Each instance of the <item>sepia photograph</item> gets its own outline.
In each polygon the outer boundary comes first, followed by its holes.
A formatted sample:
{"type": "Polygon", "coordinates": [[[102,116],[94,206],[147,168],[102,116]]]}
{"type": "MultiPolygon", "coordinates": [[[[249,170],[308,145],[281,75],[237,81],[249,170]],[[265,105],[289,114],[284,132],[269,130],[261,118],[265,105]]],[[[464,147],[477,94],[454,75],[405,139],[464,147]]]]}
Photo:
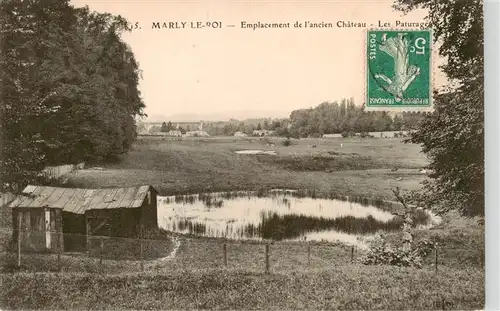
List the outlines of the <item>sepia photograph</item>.
{"type": "Polygon", "coordinates": [[[482,0],[390,0],[272,1],[3,0],[0,4],[0,310],[304,310],[480,310],[485,308],[485,245],[484,6],[482,0]]]}

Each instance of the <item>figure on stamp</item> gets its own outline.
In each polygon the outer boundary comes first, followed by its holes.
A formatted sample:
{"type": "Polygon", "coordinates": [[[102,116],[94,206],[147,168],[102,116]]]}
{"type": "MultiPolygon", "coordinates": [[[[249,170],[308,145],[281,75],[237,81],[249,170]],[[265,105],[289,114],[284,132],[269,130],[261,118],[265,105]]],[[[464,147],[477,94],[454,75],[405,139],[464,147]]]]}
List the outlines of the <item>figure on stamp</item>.
{"type": "Polygon", "coordinates": [[[376,74],[375,78],[382,80],[388,84],[386,90],[393,95],[398,102],[402,100],[403,96],[403,92],[407,89],[410,84],[420,73],[420,68],[413,65],[409,65],[409,43],[407,37],[405,37],[403,33],[399,33],[396,37],[386,38],[387,34],[382,35],[382,41],[379,48],[394,59],[394,76],[392,79],[383,74],[376,74]]]}

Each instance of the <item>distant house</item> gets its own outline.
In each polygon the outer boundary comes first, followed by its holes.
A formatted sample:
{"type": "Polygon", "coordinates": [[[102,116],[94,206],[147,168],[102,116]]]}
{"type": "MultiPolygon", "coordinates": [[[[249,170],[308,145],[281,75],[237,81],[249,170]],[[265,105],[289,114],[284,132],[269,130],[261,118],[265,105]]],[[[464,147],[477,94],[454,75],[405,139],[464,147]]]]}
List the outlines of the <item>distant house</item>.
{"type": "Polygon", "coordinates": [[[207,132],[199,130],[195,131],[189,131],[183,136],[190,137],[206,137],[210,136],[207,132]]]}
{"type": "Polygon", "coordinates": [[[246,133],[240,132],[239,131],[235,133],[234,136],[237,137],[247,137],[248,135],[246,133]]]}
{"type": "Polygon", "coordinates": [[[167,136],[172,137],[182,137],[182,132],[178,130],[169,130],[171,131],[167,132],[167,136]]]}
{"type": "Polygon", "coordinates": [[[254,130],[253,132],[253,136],[259,136],[261,137],[266,136],[270,136],[275,135],[275,131],[265,130],[254,130]]]}
{"type": "Polygon", "coordinates": [[[321,137],[326,138],[342,138],[342,135],[339,133],[335,133],[337,134],[325,134],[321,137]]]}
{"type": "Polygon", "coordinates": [[[61,242],[64,250],[71,250],[75,251],[85,249],[88,244],[86,237],[91,235],[126,237],[138,237],[142,230],[146,231],[157,228],[157,204],[156,200],[158,192],[152,186],[143,186],[126,188],[86,189],[64,188],[28,185],[21,194],[8,205],[12,208],[13,228],[13,237],[16,242],[20,231],[21,235],[21,248],[35,251],[53,251],[58,249],[61,242]],[[64,239],[60,239],[61,233],[65,234],[64,239]]]}

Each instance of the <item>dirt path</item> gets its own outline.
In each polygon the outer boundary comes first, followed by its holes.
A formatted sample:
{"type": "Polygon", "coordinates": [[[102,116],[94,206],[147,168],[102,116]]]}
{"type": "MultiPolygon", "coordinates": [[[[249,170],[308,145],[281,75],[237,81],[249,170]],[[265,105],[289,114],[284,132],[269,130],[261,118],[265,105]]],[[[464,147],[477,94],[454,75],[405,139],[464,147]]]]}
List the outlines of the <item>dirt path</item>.
{"type": "Polygon", "coordinates": [[[153,261],[153,263],[157,263],[167,261],[174,259],[181,245],[181,242],[179,238],[177,237],[173,237],[172,240],[174,244],[173,250],[165,257],[160,258],[153,261]]]}

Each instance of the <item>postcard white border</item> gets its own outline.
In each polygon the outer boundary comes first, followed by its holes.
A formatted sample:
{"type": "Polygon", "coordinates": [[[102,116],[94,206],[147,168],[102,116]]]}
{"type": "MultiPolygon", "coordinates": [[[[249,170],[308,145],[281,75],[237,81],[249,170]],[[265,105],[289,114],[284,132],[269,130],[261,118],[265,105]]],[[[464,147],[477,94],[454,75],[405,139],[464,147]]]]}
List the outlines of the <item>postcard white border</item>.
{"type": "Polygon", "coordinates": [[[485,140],[485,261],[485,310],[500,310],[500,269],[499,265],[500,261],[500,182],[500,76],[500,63],[499,59],[500,51],[500,40],[499,36],[500,30],[500,3],[496,1],[484,1],[484,28],[485,78],[484,110],[485,140]]]}

